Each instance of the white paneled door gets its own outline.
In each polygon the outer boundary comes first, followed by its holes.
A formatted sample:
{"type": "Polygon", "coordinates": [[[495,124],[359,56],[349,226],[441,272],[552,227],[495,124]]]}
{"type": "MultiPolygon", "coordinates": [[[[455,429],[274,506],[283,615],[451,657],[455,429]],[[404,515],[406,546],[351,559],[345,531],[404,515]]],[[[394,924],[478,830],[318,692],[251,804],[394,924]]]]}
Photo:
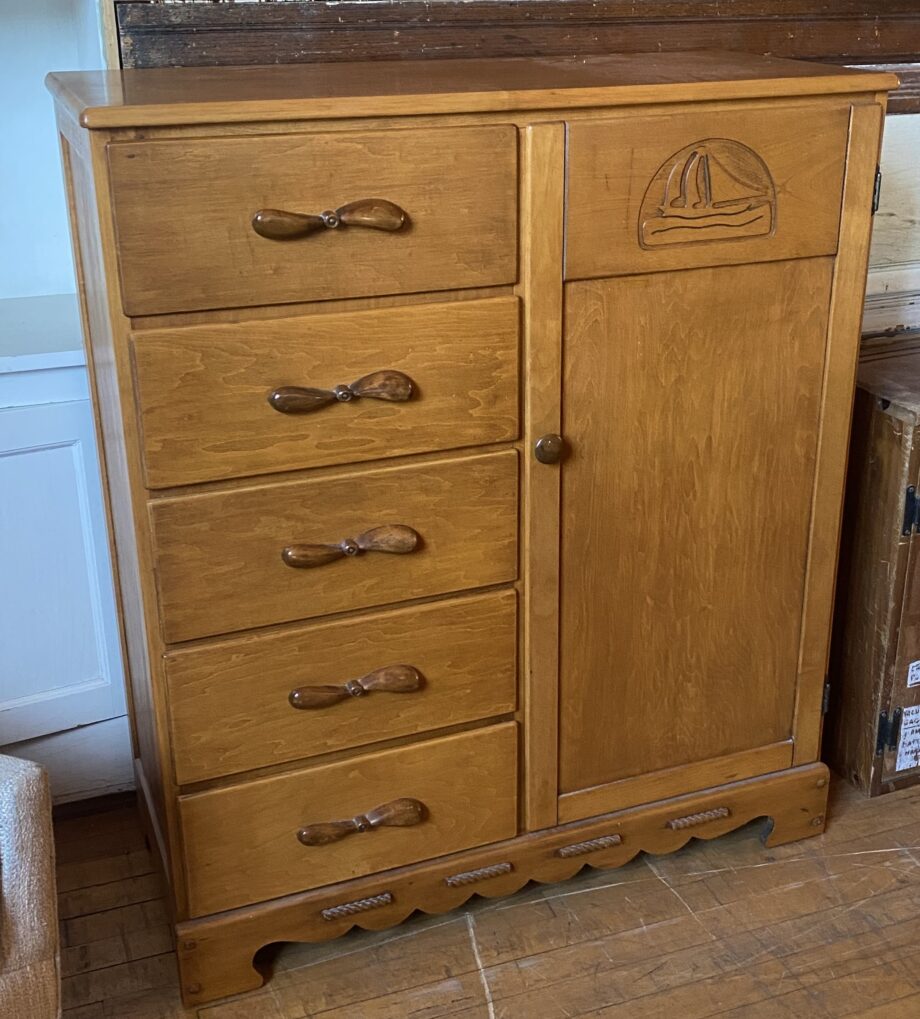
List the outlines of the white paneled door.
{"type": "Polygon", "coordinates": [[[0,746],[125,715],[125,698],[109,551],[101,495],[91,405],[85,400],[0,409],[0,746]]]}

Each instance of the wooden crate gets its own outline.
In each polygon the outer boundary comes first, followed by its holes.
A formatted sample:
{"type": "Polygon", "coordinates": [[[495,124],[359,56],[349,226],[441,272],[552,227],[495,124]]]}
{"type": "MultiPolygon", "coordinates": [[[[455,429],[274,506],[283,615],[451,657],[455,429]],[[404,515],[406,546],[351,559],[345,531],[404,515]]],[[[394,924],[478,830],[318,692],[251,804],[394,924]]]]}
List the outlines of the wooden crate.
{"type": "Polygon", "coordinates": [[[920,781],[920,500],[920,334],[919,330],[865,341],[859,367],[839,573],[835,627],[829,676],[829,708],[825,739],[825,760],[871,797],[920,781]]]}

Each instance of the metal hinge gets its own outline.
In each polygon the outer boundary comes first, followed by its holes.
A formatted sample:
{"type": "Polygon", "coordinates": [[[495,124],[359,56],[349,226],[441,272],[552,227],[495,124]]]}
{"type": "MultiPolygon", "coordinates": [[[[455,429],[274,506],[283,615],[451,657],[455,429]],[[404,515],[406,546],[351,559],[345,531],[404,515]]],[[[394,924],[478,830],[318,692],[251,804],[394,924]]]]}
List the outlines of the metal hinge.
{"type": "Polygon", "coordinates": [[[880,712],[875,752],[875,756],[880,756],[886,751],[894,751],[897,747],[900,733],[902,714],[902,710],[899,706],[892,713],[890,717],[887,712],[880,712]]]}
{"type": "Polygon", "coordinates": [[[830,701],[831,685],[829,679],[824,683],[822,702],[822,715],[826,715],[828,711],[830,701]]]}
{"type": "Polygon", "coordinates": [[[920,499],[917,494],[917,488],[912,485],[907,487],[905,494],[904,511],[902,526],[902,536],[909,536],[915,531],[920,529],[920,499]]]}
{"type": "Polygon", "coordinates": [[[882,173],[880,167],[877,165],[875,173],[874,185],[873,190],[871,211],[873,215],[879,210],[882,180],[882,173]]]}

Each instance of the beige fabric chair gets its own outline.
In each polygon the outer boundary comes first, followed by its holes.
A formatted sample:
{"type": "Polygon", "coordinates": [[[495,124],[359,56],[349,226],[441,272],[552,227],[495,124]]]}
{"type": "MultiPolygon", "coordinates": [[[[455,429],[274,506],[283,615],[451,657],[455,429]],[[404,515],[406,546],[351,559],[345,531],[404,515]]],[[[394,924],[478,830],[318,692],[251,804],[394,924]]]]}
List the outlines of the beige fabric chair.
{"type": "Polygon", "coordinates": [[[60,1015],[60,988],[58,930],[50,792],[45,771],[35,763],[0,755],[0,1019],[54,1019],[60,1015]]]}

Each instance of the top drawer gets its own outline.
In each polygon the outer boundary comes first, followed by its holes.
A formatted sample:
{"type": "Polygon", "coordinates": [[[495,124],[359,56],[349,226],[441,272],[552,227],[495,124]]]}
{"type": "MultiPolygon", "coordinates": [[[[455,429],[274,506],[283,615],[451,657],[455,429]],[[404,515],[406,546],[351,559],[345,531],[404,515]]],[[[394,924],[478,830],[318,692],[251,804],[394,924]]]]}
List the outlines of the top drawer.
{"type": "MultiPolygon", "coordinates": [[[[516,279],[517,146],[514,126],[501,125],[471,128],[261,136],[112,143],[108,155],[124,310],[131,315],[414,292],[506,284],[516,279]],[[285,239],[270,239],[255,232],[253,216],[266,208],[314,216],[364,199],[385,199],[406,212],[405,223],[395,231],[351,223],[285,239]]],[[[308,230],[318,221],[297,221],[308,230]]]]}
{"type": "Polygon", "coordinates": [[[836,252],[850,108],[787,107],[775,109],[706,110],[578,123],[569,125],[566,242],[566,279],[576,279],[825,255],[836,252]]]}

